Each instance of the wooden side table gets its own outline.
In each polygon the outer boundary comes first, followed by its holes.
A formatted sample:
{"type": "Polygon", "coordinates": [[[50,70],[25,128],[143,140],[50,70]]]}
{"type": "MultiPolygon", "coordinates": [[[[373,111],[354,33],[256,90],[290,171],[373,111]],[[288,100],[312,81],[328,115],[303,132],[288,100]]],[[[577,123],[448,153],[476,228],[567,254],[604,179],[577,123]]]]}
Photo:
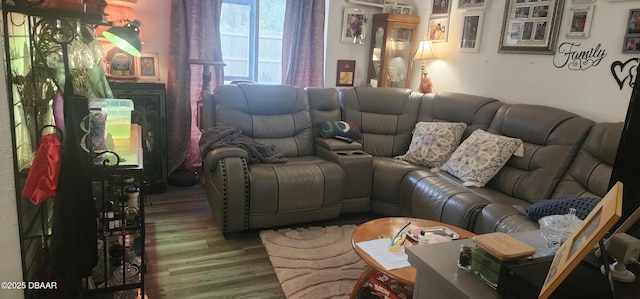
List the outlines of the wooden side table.
{"type": "MultiPolygon", "coordinates": [[[[472,232],[450,225],[434,221],[415,218],[392,217],[371,220],[359,226],[354,232],[352,238],[352,246],[356,252],[367,265],[367,267],[361,275],[351,291],[350,299],[355,299],[358,291],[374,272],[378,271],[383,273],[403,284],[413,286],[415,283],[416,269],[412,266],[391,270],[387,270],[383,267],[368,254],[355,244],[359,242],[377,239],[381,235],[386,235],[392,237],[397,233],[397,231],[409,221],[412,223],[406,229],[417,227],[423,228],[426,227],[443,226],[451,229],[460,235],[460,239],[469,238],[475,235],[472,232]]],[[[410,246],[415,243],[407,242],[406,244],[410,246]]]]}

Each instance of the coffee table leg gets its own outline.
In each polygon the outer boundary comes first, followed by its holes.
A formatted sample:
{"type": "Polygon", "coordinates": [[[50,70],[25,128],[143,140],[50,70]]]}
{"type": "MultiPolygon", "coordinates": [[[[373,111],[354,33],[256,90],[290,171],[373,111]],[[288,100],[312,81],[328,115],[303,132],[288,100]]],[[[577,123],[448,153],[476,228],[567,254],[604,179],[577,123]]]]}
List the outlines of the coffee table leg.
{"type": "Polygon", "coordinates": [[[361,287],[367,282],[370,276],[374,271],[374,268],[368,265],[367,265],[366,269],[363,272],[354,286],[351,292],[349,299],[356,299],[356,296],[361,287]]]}

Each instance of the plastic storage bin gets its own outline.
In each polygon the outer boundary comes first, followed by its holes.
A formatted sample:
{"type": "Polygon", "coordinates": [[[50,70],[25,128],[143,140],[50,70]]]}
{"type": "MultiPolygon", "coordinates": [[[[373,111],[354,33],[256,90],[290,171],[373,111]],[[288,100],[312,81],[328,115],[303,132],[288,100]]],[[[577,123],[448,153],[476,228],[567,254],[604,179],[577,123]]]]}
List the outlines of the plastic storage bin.
{"type": "Polygon", "coordinates": [[[471,268],[472,272],[476,275],[483,281],[492,287],[496,288],[498,281],[501,266],[501,262],[483,249],[477,247],[472,251],[471,268]]]}
{"type": "Polygon", "coordinates": [[[97,99],[92,99],[89,105],[90,109],[101,109],[102,111],[107,113],[107,118],[105,128],[105,136],[111,135],[112,138],[130,138],[131,113],[134,109],[134,104],[132,100],[128,99],[111,99],[99,98],[97,99]]]}

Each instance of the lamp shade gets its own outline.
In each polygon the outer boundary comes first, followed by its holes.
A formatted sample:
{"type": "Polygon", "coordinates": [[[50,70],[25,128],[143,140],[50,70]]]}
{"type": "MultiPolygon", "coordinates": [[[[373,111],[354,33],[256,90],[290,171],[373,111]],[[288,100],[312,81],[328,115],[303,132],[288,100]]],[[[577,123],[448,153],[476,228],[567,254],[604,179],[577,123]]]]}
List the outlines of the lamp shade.
{"type": "Polygon", "coordinates": [[[412,60],[422,60],[435,59],[436,57],[433,51],[432,43],[431,40],[428,40],[424,39],[426,40],[421,40],[418,46],[418,50],[417,50],[415,55],[412,60]]]}
{"type": "Polygon", "coordinates": [[[113,27],[109,29],[103,33],[104,37],[112,43],[124,51],[134,56],[139,57],[141,56],[142,44],[140,38],[140,34],[138,26],[141,24],[136,20],[129,23],[122,27],[113,27]]]}
{"type": "MultiPolygon", "coordinates": [[[[106,16],[106,20],[111,23],[115,26],[123,26],[130,22],[137,19],[136,15],[132,7],[125,6],[121,5],[109,4],[104,10],[104,15],[106,16]]],[[[104,26],[100,25],[102,26],[97,26],[97,37],[104,37],[103,33],[107,30],[113,26],[104,26]]],[[[141,35],[141,40],[143,39],[141,35]]]]}

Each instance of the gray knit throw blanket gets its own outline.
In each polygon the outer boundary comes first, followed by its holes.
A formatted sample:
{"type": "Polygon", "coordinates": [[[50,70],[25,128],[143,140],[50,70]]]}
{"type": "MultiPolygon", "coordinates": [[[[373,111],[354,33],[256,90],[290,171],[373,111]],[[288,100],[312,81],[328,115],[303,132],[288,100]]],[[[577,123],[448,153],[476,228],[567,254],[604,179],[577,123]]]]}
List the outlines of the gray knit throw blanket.
{"type": "Polygon", "coordinates": [[[202,135],[199,142],[199,147],[202,158],[204,160],[208,152],[214,149],[225,147],[240,147],[247,151],[249,158],[249,163],[283,163],[287,161],[287,158],[283,156],[283,154],[275,151],[275,145],[268,146],[258,142],[247,136],[243,135],[241,130],[239,128],[231,127],[210,127],[205,130],[202,135]]]}

